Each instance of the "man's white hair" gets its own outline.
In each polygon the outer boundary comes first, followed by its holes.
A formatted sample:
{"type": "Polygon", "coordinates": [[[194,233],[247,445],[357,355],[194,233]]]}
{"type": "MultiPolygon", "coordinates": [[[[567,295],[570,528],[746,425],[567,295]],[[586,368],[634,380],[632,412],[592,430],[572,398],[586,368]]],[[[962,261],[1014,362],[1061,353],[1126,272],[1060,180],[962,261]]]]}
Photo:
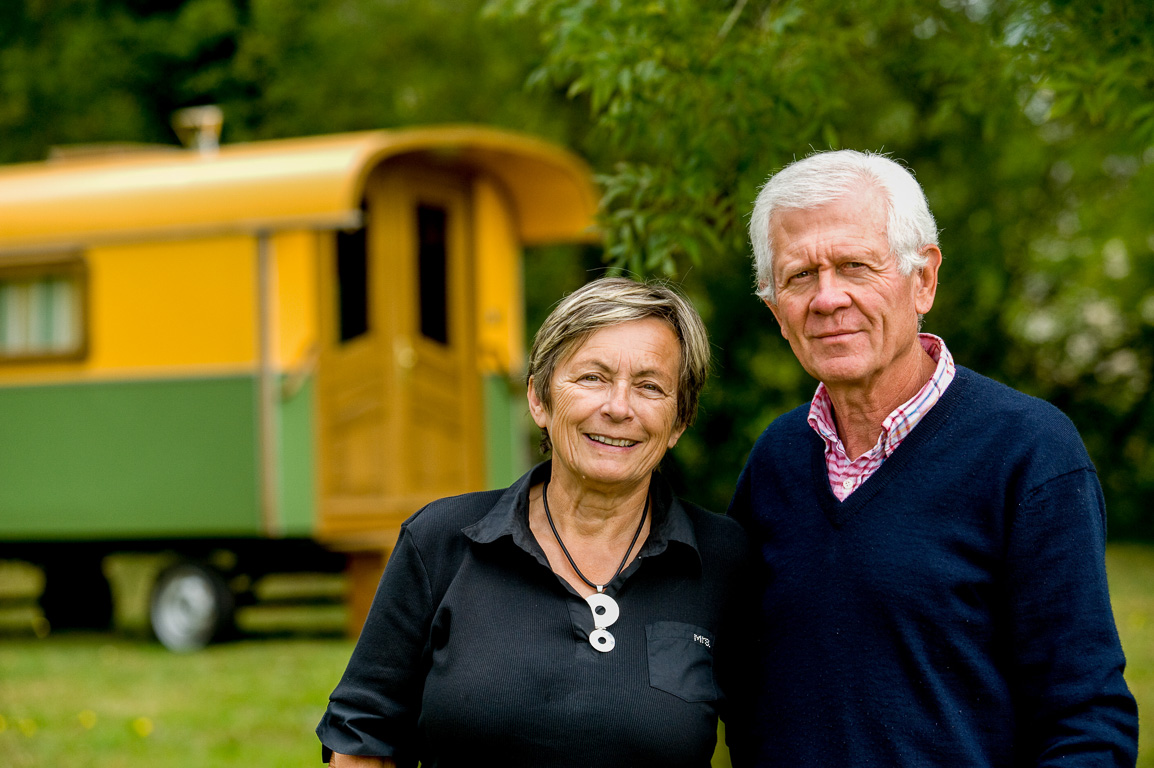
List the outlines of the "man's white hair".
{"type": "Polygon", "coordinates": [[[921,250],[929,245],[938,246],[938,230],[922,189],[909,170],[885,155],[853,150],[838,150],[817,153],[788,165],[768,179],[756,198],[749,229],[753,250],[758,297],[776,305],[776,288],[773,276],[774,251],[769,235],[770,224],[774,215],[785,210],[808,210],[836,202],[857,191],[871,188],[877,191],[884,201],[888,244],[902,274],[909,275],[926,264],[926,258],[921,250]]]}

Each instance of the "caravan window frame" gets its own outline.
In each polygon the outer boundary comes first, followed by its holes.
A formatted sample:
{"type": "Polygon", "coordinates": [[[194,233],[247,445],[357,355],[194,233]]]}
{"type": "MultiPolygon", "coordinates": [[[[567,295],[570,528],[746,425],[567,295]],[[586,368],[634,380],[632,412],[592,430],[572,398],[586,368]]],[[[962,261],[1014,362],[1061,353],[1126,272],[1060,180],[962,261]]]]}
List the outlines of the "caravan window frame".
{"type": "Polygon", "coordinates": [[[89,321],[88,303],[89,281],[87,263],[82,253],[70,251],[66,253],[14,255],[0,256],[0,364],[80,360],[87,356],[89,321]]]}

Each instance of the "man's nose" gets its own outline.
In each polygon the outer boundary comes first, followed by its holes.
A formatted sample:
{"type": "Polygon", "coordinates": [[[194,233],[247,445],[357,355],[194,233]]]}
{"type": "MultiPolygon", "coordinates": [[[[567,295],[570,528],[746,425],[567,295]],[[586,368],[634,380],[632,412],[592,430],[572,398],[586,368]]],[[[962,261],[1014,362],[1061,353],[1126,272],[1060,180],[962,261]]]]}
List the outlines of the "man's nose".
{"type": "Polygon", "coordinates": [[[822,314],[829,314],[839,309],[849,306],[851,302],[842,278],[837,274],[836,270],[823,269],[818,271],[815,293],[811,302],[811,309],[822,314]]]}

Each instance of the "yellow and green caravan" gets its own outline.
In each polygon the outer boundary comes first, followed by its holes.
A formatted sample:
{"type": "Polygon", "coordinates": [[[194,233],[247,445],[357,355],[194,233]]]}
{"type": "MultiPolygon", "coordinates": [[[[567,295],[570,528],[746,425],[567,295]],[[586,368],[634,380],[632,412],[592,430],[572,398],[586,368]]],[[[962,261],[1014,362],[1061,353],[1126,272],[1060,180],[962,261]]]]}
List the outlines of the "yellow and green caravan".
{"type": "Polygon", "coordinates": [[[54,626],[106,627],[112,619],[112,597],[100,564],[109,552],[162,551],[178,555],[153,585],[151,622],[159,639],[173,649],[199,647],[230,627],[237,585],[273,572],[349,568],[354,629],[403,519],[432,498],[510,483],[527,461],[521,429],[523,389],[511,385],[523,366],[522,246],[592,239],[596,194],[586,165],[556,146],[523,135],[479,127],[445,126],[237,144],[73,152],[41,162],[0,167],[0,558],[26,560],[44,568],[43,613],[54,626]]]}

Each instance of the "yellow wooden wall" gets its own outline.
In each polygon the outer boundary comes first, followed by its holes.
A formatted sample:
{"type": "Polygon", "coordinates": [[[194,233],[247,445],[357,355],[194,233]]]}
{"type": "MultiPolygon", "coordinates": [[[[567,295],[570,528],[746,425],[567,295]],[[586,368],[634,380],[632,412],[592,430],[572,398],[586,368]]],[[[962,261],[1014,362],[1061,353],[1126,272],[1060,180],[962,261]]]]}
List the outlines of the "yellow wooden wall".
{"type": "MultiPolygon", "coordinates": [[[[259,361],[258,254],[257,238],[248,234],[183,240],[171,240],[95,246],[81,254],[87,266],[85,333],[87,337],[87,353],[82,359],[0,365],[0,384],[146,378],[176,378],[253,373],[259,361]]],[[[273,364],[277,370],[303,374],[311,371],[317,347],[317,238],[328,234],[297,230],[270,236],[273,364]]]]}

